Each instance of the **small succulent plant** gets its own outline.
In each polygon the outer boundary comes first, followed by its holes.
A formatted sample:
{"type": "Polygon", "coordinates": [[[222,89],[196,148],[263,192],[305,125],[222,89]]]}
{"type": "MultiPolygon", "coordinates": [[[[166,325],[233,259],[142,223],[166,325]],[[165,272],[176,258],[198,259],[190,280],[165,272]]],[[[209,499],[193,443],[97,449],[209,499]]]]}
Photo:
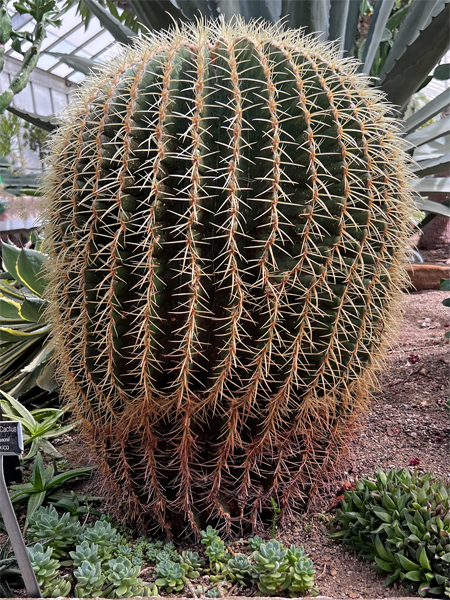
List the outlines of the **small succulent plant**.
{"type": "Polygon", "coordinates": [[[249,538],[247,541],[248,546],[252,551],[259,550],[260,547],[263,542],[263,540],[260,536],[256,535],[252,538],[249,538]]]}
{"type": "Polygon", "coordinates": [[[304,552],[304,548],[292,546],[288,551],[287,557],[290,565],[289,570],[289,584],[287,588],[291,595],[302,595],[314,587],[314,577],[315,571],[312,560],[304,552]]]}
{"type": "Polygon", "coordinates": [[[121,536],[118,534],[116,529],[112,527],[110,523],[100,520],[93,525],[84,529],[80,537],[80,541],[86,541],[89,543],[93,543],[97,545],[100,558],[104,560],[110,559],[112,557],[114,546],[121,540],[121,536]]]}
{"type": "Polygon", "coordinates": [[[138,577],[140,570],[139,566],[133,566],[131,562],[128,558],[119,556],[115,559],[108,560],[109,569],[107,573],[107,579],[112,584],[105,593],[107,595],[113,591],[115,599],[116,598],[132,597],[134,595],[140,595],[135,593],[137,589],[143,592],[144,582],[138,577]]]}
{"type": "Polygon", "coordinates": [[[32,547],[28,549],[29,557],[35,573],[38,584],[44,597],[49,597],[48,591],[52,588],[54,581],[58,575],[60,564],[58,560],[52,557],[53,550],[49,545],[44,552],[43,546],[39,543],[37,543],[32,547]]]}
{"type": "Polygon", "coordinates": [[[184,588],[185,582],[185,569],[179,564],[169,560],[157,564],[155,571],[157,578],[155,583],[159,587],[164,587],[168,588],[169,592],[180,591],[184,588]]]}
{"type": "Polygon", "coordinates": [[[450,487],[448,482],[438,480],[431,474],[420,475],[416,470],[393,470],[385,473],[379,469],[374,479],[366,479],[356,482],[356,490],[346,491],[341,510],[337,513],[336,520],[341,525],[341,529],[331,534],[331,538],[340,539],[350,551],[357,552],[357,557],[376,562],[371,566],[378,574],[386,576],[385,585],[390,585],[398,580],[410,591],[416,591],[422,596],[428,595],[442,597],[446,595],[450,580],[450,487]]]}
{"type": "Polygon", "coordinates": [[[224,542],[220,539],[211,542],[206,548],[206,554],[209,559],[209,564],[210,580],[213,582],[218,581],[223,579],[223,574],[226,564],[230,557],[228,551],[226,550],[224,542]]]}
{"type": "Polygon", "coordinates": [[[80,598],[97,597],[101,595],[102,588],[106,580],[106,578],[102,571],[100,562],[92,563],[85,560],[74,572],[74,576],[76,579],[77,583],[75,587],[75,597],[80,598]]]}
{"type": "Polygon", "coordinates": [[[214,587],[205,592],[205,597],[208,598],[221,598],[221,588],[217,587],[214,587]]]}
{"type": "Polygon", "coordinates": [[[183,551],[181,555],[180,565],[185,571],[186,577],[190,579],[195,579],[200,577],[200,573],[203,565],[204,565],[204,561],[197,552],[183,551]]]}
{"type": "Polygon", "coordinates": [[[209,546],[214,542],[221,541],[220,537],[219,532],[209,525],[208,525],[206,529],[201,531],[201,543],[207,546],[208,547],[209,546]]]}
{"type": "Polygon", "coordinates": [[[232,583],[237,583],[245,587],[251,584],[252,576],[252,566],[248,557],[243,554],[237,553],[233,558],[229,559],[225,568],[225,573],[232,583]]]}
{"type": "Polygon", "coordinates": [[[45,588],[40,590],[45,597],[51,598],[68,597],[72,586],[71,580],[66,576],[56,579],[52,582],[45,588]]]}
{"type": "Polygon", "coordinates": [[[89,544],[88,540],[84,540],[81,544],[76,546],[76,551],[70,551],[69,554],[72,560],[75,567],[79,567],[86,561],[91,564],[99,563],[99,558],[98,545],[93,543],[89,544]]]}
{"type": "Polygon", "coordinates": [[[76,543],[81,531],[81,526],[79,522],[71,517],[70,513],[64,513],[60,518],[54,506],[42,507],[30,518],[30,527],[28,533],[30,540],[34,542],[44,541],[48,540],[53,550],[53,557],[58,558],[65,554],[68,548],[76,543]]]}
{"type": "Polygon", "coordinates": [[[258,587],[262,593],[268,596],[277,595],[288,587],[290,582],[289,575],[289,564],[287,556],[287,552],[279,542],[272,540],[272,541],[261,544],[259,550],[253,552],[253,556],[255,563],[253,568],[258,577],[258,587]]]}

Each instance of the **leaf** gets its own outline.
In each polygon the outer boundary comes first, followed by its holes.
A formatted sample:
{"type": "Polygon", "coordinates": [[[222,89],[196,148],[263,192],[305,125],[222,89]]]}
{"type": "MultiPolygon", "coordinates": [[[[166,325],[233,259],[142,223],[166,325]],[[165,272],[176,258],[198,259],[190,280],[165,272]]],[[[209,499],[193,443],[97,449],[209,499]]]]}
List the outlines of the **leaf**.
{"type": "Polygon", "coordinates": [[[430,212],[441,215],[445,216],[450,217],[450,208],[442,204],[419,197],[415,198],[417,206],[420,210],[430,212]]]}
{"type": "Polygon", "coordinates": [[[380,535],[376,535],[375,540],[375,547],[380,557],[383,561],[392,561],[394,560],[392,552],[391,552],[384,547],[379,536],[380,535]]]}
{"type": "Polygon", "coordinates": [[[35,340],[47,335],[47,334],[51,332],[52,326],[48,325],[41,327],[36,328],[36,326],[32,324],[27,331],[25,328],[19,329],[14,328],[19,326],[4,327],[0,327],[0,340],[5,341],[10,341],[17,342],[15,341],[35,340]]]}
{"type": "MultiPolygon", "coordinates": [[[[448,49],[450,13],[450,3],[440,3],[435,9],[430,20],[427,25],[412,42],[410,36],[400,56],[394,60],[394,64],[381,77],[381,87],[387,95],[388,101],[403,108],[422,81],[426,78],[448,49]]],[[[401,30],[407,26],[407,18],[405,18],[401,30]]],[[[422,2],[422,4],[428,5],[433,3],[422,2]]],[[[394,43],[391,54],[396,44],[394,43]]],[[[407,16],[411,15],[412,9],[407,16]]]]}
{"type": "Polygon", "coordinates": [[[91,467],[86,467],[84,468],[79,468],[68,471],[57,475],[52,478],[49,484],[48,488],[53,487],[60,487],[66,482],[74,478],[79,477],[84,477],[90,475],[94,469],[91,467]]]}
{"type": "Polygon", "coordinates": [[[387,587],[393,584],[399,578],[400,574],[400,569],[397,569],[396,571],[386,578],[383,584],[383,587],[387,587]]]}
{"type": "Polygon", "coordinates": [[[390,30],[396,29],[400,26],[407,14],[410,8],[410,5],[406,5],[401,8],[394,13],[388,20],[385,26],[390,30]]]}
{"type": "Polygon", "coordinates": [[[45,273],[43,266],[48,259],[48,255],[33,250],[23,248],[20,252],[16,265],[18,277],[23,284],[40,298],[42,296],[46,287],[47,283],[45,279],[45,273]]]}
{"type": "Polygon", "coordinates": [[[20,109],[12,105],[7,108],[8,111],[26,121],[46,131],[51,132],[55,130],[59,126],[59,121],[53,115],[49,116],[43,116],[35,113],[20,109]]]}
{"type": "Polygon", "coordinates": [[[362,63],[359,70],[365,73],[369,74],[378,48],[381,41],[392,9],[395,3],[395,0],[385,0],[382,2],[377,2],[375,5],[373,14],[371,18],[369,29],[361,61],[362,63]]]}
{"type": "Polygon", "coordinates": [[[373,511],[380,519],[386,523],[392,523],[392,517],[389,512],[385,510],[380,507],[373,507],[373,511]]]}
{"type": "Polygon", "coordinates": [[[431,142],[449,133],[450,131],[450,117],[446,117],[435,122],[413,133],[406,135],[405,138],[408,142],[417,147],[431,142]]]}
{"type": "Polygon", "coordinates": [[[376,563],[384,572],[388,572],[393,573],[397,569],[397,565],[394,563],[385,561],[380,558],[376,556],[375,555],[374,559],[376,563]]]}
{"type": "Polygon", "coordinates": [[[44,311],[47,306],[47,302],[39,298],[28,297],[23,301],[19,312],[21,317],[26,320],[30,322],[39,323],[37,322],[45,323],[43,316],[44,311]]]}
{"type": "Polygon", "coordinates": [[[32,494],[28,502],[27,509],[27,515],[25,524],[24,529],[24,533],[28,527],[29,521],[45,500],[46,492],[45,490],[40,492],[32,494]]]}
{"type": "Polygon", "coordinates": [[[406,557],[400,553],[396,553],[398,554],[395,554],[395,558],[407,572],[411,571],[415,571],[419,569],[420,569],[420,565],[411,561],[406,557]]]}
{"type": "Polygon", "coordinates": [[[450,194],[450,177],[445,177],[433,178],[424,178],[413,182],[414,187],[416,191],[422,195],[428,195],[432,193],[435,194],[435,193],[450,194]]]}
{"type": "Polygon", "coordinates": [[[433,158],[429,160],[422,161],[413,167],[414,174],[419,177],[425,177],[430,175],[442,173],[450,170],[450,152],[438,158],[433,158]]]}
{"type": "Polygon", "coordinates": [[[415,571],[410,571],[405,574],[405,578],[410,580],[413,581],[419,582],[423,580],[423,575],[421,571],[417,570],[415,571]]]}
{"type": "Polygon", "coordinates": [[[17,271],[17,263],[21,250],[14,245],[2,242],[2,260],[4,269],[17,281],[20,281],[17,271]]]}
{"type": "Polygon", "coordinates": [[[433,77],[438,80],[444,81],[450,79],[450,63],[447,63],[437,66],[433,74],[433,77]]]}
{"type": "Polygon", "coordinates": [[[47,52],[45,53],[56,58],[76,71],[83,73],[85,75],[89,75],[93,69],[100,66],[101,62],[90,59],[85,57],[55,52],[47,52]]]}
{"type": "Polygon", "coordinates": [[[4,325],[7,320],[14,320],[20,323],[22,319],[19,311],[21,306],[20,302],[9,298],[1,297],[0,295],[0,320],[4,325]]]}
{"type": "Polygon", "coordinates": [[[427,570],[428,571],[432,571],[431,567],[430,562],[428,559],[427,552],[423,546],[421,552],[420,550],[419,560],[420,566],[427,570]]]}
{"type": "Polygon", "coordinates": [[[85,5],[98,19],[103,27],[119,42],[126,45],[132,44],[136,34],[128,27],[119,21],[116,17],[112,15],[110,11],[103,7],[97,2],[94,0],[84,0],[85,5]]]}

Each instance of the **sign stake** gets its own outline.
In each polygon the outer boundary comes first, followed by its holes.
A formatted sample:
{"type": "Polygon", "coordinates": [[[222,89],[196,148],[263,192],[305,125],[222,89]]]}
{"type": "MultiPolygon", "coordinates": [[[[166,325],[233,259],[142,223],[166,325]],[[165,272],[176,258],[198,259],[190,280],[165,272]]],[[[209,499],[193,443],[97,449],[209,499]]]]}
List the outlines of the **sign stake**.
{"type": "MultiPolygon", "coordinates": [[[[10,542],[22,575],[29,598],[42,598],[41,592],[22,536],[22,534],[11,502],[4,477],[3,462],[3,454],[21,454],[22,446],[19,452],[15,451],[11,452],[2,452],[2,446],[0,443],[0,510],[10,542]]],[[[0,423],[5,429],[10,428],[13,424],[17,426],[15,432],[19,441],[18,446],[21,446],[21,424],[17,422],[8,422],[2,421],[1,407],[0,410],[0,423]]],[[[16,440],[11,439],[11,448],[16,440]]],[[[5,444],[10,442],[9,438],[5,444]]]]}

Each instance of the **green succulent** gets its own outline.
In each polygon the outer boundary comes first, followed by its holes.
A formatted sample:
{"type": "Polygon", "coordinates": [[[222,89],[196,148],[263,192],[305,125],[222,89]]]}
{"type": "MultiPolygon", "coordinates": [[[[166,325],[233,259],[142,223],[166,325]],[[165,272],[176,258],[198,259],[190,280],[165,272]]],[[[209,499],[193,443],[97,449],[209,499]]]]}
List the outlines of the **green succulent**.
{"type": "Polygon", "coordinates": [[[39,586],[44,598],[47,596],[47,590],[51,589],[55,579],[58,577],[60,565],[59,561],[52,557],[53,549],[49,546],[45,551],[43,547],[40,543],[36,543],[33,547],[28,548],[29,557],[39,586]]]}
{"type": "Polygon", "coordinates": [[[147,559],[151,562],[159,563],[167,560],[171,560],[174,562],[179,562],[180,558],[174,547],[173,543],[170,542],[165,544],[161,540],[154,542],[150,542],[145,545],[145,555],[147,559]]]}
{"type": "Polygon", "coordinates": [[[329,535],[333,539],[340,539],[348,549],[358,553],[357,557],[376,562],[370,567],[381,575],[386,576],[385,586],[400,580],[408,590],[417,592],[422,596],[441,597],[446,596],[450,578],[450,487],[448,482],[437,479],[431,474],[420,475],[417,471],[395,470],[385,473],[379,469],[374,479],[367,479],[356,482],[356,490],[346,492],[341,511],[337,513],[336,520],[341,526],[340,530],[329,535]]]}
{"type": "Polygon", "coordinates": [[[201,543],[207,546],[208,547],[209,546],[214,542],[220,542],[221,540],[220,536],[218,531],[209,525],[208,525],[205,532],[205,530],[202,530],[200,534],[201,536],[201,543]]]}
{"type": "Polygon", "coordinates": [[[269,596],[276,595],[288,588],[290,583],[289,570],[289,562],[287,556],[287,552],[278,541],[273,540],[266,543],[261,544],[259,550],[253,552],[253,558],[255,562],[253,567],[258,579],[257,583],[258,587],[262,593],[269,596]]]}
{"type": "Polygon", "coordinates": [[[195,579],[199,578],[204,562],[197,552],[183,551],[181,554],[180,565],[185,571],[186,577],[190,579],[195,579]]]}
{"type": "Polygon", "coordinates": [[[85,560],[78,567],[74,572],[74,576],[76,580],[75,593],[75,597],[80,598],[96,597],[101,596],[102,588],[106,580],[106,577],[102,571],[102,568],[100,562],[96,562],[96,563],[85,560]]]}
{"type": "Polygon", "coordinates": [[[264,543],[262,538],[257,535],[256,535],[252,538],[247,539],[247,543],[249,547],[252,551],[259,550],[260,547],[262,543],[264,543]]]}
{"type": "Polygon", "coordinates": [[[64,510],[64,512],[69,512],[72,517],[77,517],[81,515],[91,515],[99,517],[102,516],[100,512],[92,507],[92,504],[97,503],[102,499],[98,496],[80,495],[73,491],[68,492],[54,492],[49,496],[49,500],[54,507],[64,510]]]}
{"type": "Polygon", "coordinates": [[[287,589],[292,596],[303,595],[314,587],[314,575],[316,571],[313,567],[313,562],[304,551],[302,547],[296,547],[292,545],[288,552],[287,557],[290,565],[289,570],[289,584],[287,589]]]}
{"type": "Polygon", "coordinates": [[[157,578],[155,582],[158,587],[168,587],[169,592],[180,591],[184,588],[186,577],[185,569],[179,564],[172,561],[165,561],[156,565],[155,571],[157,578]]]}
{"type": "Polygon", "coordinates": [[[225,569],[225,573],[232,583],[237,583],[245,587],[249,586],[251,582],[253,569],[249,558],[243,554],[237,553],[234,557],[230,558],[227,563],[225,569]]]}
{"type": "Polygon", "coordinates": [[[45,597],[50,598],[68,597],[70,594],[72,583],[70,579],[66,575],[53,581],[45,588],[40,590],[45,597]]]}
{"type": "Polygon", "coordinates": [[[226,550],[224,542],[220,539],[213,541],[207,545],[205,552],[209,559],[209,565],[210,581],[218,581],[222,579],[226,564],[230,557],[230,553],[226,550]]]}
{"type": "Polygon", "coordinates": [[[75,551],[70,551],[69,554],[72,560],[75,567],[79,567],[85,562],[95,564],[100,562],[99,555],[99,551],[98,545],[93,543],[89,544],[89,543],[86,539],[80,543],[82,544],[77,545],[75,551]]]}
{"type": "Polygon", "coordinates": [[[222,596],[221,592],[221,588],[217,587],[213,587],[205,592],[205,597],[208,598],[221,598],[222,596]]]}
{"type": "Polygon", "coordinates": [[[91,544],[94,544],[98,546],[98,554],[102,560],[106,560],[112,557],[115,545],[118,544],[121,538],[116,529],[111,526],[111,524],[105,521],[96,521],[94,524],[84,529],[80,537],[80,542],[85,541],[91,544]]]}
{"type": "Polygon", "coordinates": [[[137,589],[143,591],[143,581],[138,577],[140,570],[140,566],[133,566],[128,558],[119,556],[117,558],[109,560],[108,563],[109,568],[107,572],[107,580],[112,584],[104,594],[109,594],[113,590],[115,598],[131,597],[137,589]]]}
{"type": "Polygon", "coordinates": [[[33,515],[29,521],[30,525],[28,533],[30,540],[34,542],[39,542],[43,541],[51,547],[55,558],[59,558],[66,553],[69,547],[74,546],[81,532],[81,526],[78,520],[73,520],[69,513],[64,513],[60,518],[54,506],[41,507],[33,515]]]}
{"type": "Polygon", "coordinates": [[[10,543],[8,539],[0,549],[0,598],[10,598],[14,597],[10,587],[19,588],[25,587],[23,582],[21,572],[14,554],[10,549],[10,543]]]}

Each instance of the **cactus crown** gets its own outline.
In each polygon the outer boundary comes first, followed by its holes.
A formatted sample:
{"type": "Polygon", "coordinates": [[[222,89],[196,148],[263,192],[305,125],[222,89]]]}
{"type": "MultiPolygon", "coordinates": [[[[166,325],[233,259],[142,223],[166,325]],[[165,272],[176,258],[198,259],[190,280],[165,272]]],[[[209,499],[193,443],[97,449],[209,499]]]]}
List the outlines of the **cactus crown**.
{"type": "Polygon", "coordinates": [[[145,519],[145,513],[167,525],[169,513],[179,514],[197,529],[199,511],[227,520],[243,517],[247,505],[254,521],[259,506],[270,507],[270,495],[279,498],[283,516],[296,499],[309,497],[318,468],[325,472],[343,447],[354,416],[364,404],[395,312],[409,212],[408,169],[395,126],[382,99],[356,71],[356,63],[339,60],[331,47],[295,32],[237,21],[232,24],[200,24],[138,40],[83,84],[77,100],[65,111],[64,124],[52,141],[52,158],[44,189],[49,201],[47,210],[53,321],[60,344],[59,359],[63,390],[94,441],[94,447],[136,516],[145,519]]]}

